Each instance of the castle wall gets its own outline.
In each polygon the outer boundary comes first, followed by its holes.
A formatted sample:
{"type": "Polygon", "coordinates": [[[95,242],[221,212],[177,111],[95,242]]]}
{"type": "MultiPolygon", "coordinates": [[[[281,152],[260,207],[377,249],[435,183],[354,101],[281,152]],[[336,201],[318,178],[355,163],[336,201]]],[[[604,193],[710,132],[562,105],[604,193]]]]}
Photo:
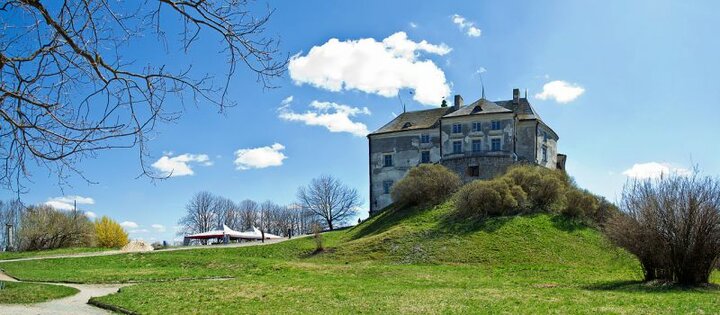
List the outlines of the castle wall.
{"type": "Polygon", "coordinates": [[[512,165],[517,162],[510,156],[506,155],[507,156],[476,156],[447,159],[442,160],[441,164],[459,175],[464,182],[469,182],[478,179],[490,179],[503,174],[512,165]],[[478,172],[476,177],[468,171],[470,167],[478,167],[478,172]]]}

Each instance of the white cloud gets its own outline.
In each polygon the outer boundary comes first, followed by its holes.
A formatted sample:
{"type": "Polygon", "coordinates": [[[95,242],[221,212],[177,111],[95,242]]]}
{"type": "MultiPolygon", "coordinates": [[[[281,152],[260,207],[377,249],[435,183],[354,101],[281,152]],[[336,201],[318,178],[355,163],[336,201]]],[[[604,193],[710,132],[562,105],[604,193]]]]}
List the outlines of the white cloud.
{"type": "Polygon", "coordinates": [[[94,219],[97,218],[97,214],[91,211],[86,211],[84,212],[86,216],[90,219],[94,219]]]}
{"type": "Polygon", "coordinates": [[[347,132],[357,136],[366,136],[369,132],[365,124],[358,122],[352,121],[351,117],[361,114],[366,115],[370,115],[370,110],[366,107],[361,108],[330,102],[322,102],[315,100],[309,105],[315,110],[309,110],[304,113],[298,113],[294,112],[286,106],[281,107],[279,117],[284,120],[289,121],[300,121],[311,126],[323,126],[331,132],[347,132]]]}
{"type": "Polygon", "coordinates": [[[585,92],[584,88],[577,84],[574,84],[559,80],[555,80],[547,83],[543,87],[543,91],[535,95],[535,97],[542,100],[553,99],[559,103],[567,103],[573,101],[585,92]]]}
{"type": "Polygon", "coordinates": [[[417,28],[418,26],[419,25],[414,22],[409,22],[409,26],[412,28],[417,28]]]}
{"type": "Polygon", "coordinates": [[[625,170],[622,174],[632,178],[641,179],[656,179],[662,176],[674,175],[687,176],[692,174],[691,170],[681,167],[676,167],[669,163],[649,162],[647,163],[641,163],[635,164],[629,169],[625,170]]]}
{"type": "Polygon", "coordinates": [[[477,37],[481,36],[482,31],[477,27],[475,26],[475,22],[468,21],[466,18],[461,16],[455,13],[451,18],[452,22],[457,25],[460,30],[464,32],[467,36],[472,37],[477,37]]]}
{"type": "Polygon", "coordinates": [[[58,210],[74,210],[74,201],[79,205],[91,205],[95,203],[94,199],[89,197],[85,197],[76,195],[70,195],[66,196],[51,198],[44,204],[54,208],[58,210]]]}
{"type": "Polygon", "coordinates": [[[285,147],[279,143],[275,143],[271,146],[267,146],[255,148],[240,149],[235,152],[235,156],[236,158],[234,162],[237,170],[246,170],[256,168],[264,168],[274,166],[279,166],[283,164],[283,160],[287,158],[281,151],[285,149],[285,147]]]}
{"type": "Polygon", "coordinates": [[[152,224],[151,227],[156,231],[161,233],[166,231],[166,227],[160,224],[152,224]]]}
{"type": "Polygon", "coordinates": [[[125,222],[121,222],[120,225],[125,228],[138,228],[139,226],[138,224],[132,221],[123,221],[125,222]]]}
{"type": "Polygon", "coordinates": [[[146,229],[133,229],[128,231],[130,232],[128,233],[135,234],[147,233],[150,231],[146,229]]]}
{"type": "Polygon", "coordinates": [[[418,60],[421,53],[433,54],[442,56],[448,54],[452,49],[445,44],[433,45],[424,40],[420,42],[409,40],[405,32],[398,32],[380,41],[370,38],[343,41],[333,38],[322,45],[313,47],[306,56],[296,55],[291,58],[288,69],[291,77],[296,84],[308,84],[335,92],[354,89],[387,97],[396,97],[400,89],[414,89],[414,99],[422,104],[437,105],[450,94],[450,88],[446,80],[444,72],[431,60],[418,60]]]}
{"type": "Polygon", "coordinates": [[[162,157],[154,163],[153,162],[152,167],[160,171],[161,175],[173,177],[180,176],[193,175],[194,173],[191,167],[191,164],[196,163],[206,166],[210,166],[214,164],[209,158],[207,154],[186,154],[188,153],[172,157],[169,154],[162,157]]]}

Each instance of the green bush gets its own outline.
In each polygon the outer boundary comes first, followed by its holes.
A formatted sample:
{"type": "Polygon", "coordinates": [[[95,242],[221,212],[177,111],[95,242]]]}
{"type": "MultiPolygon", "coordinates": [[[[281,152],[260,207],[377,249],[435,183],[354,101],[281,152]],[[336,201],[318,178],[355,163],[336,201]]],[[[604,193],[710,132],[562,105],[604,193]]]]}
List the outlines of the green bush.
{"type": "Polygon", "coordinates": [[[526,194],[531,208],[541,211],[549,211],[556,210],[562,206],[565,192],[570,185],[570,181],[566,174],[561,171],[548,169],[543,167],[527,165],[513,167],[507,171],[508,172],[501,177],[521,187],[526,194]]]}
{"type": "Polygon", "coordinates": [[[418,204],[425,205],[435,205],[440,203],[458,190],[462,183],[458,175],[443,166],[434,164],[422,164],[418,166],[411,168],[405,176],[392,187],[391,195],[394,202],[405,205],[414,205],[418,204]]]}
{"type": "Polygon", "coordinates": [[[585,190],[573,187],[570,187],[565,193],[565,204],[560,213],[571,218],[577,218],[590,217],[594,216],[599,207],[599,200],[596,196],[585,190]]]}
{"type": "Polygon", "coordinates": [[[456,195],[455,204],[457,217],[467,219],[476,219],[488,216],[509,215],[518,213],[522,211],[526,204],[527,195],[520,186],[513,183],[502,178],[491,180],[476,180],[465,185],[460,189],[456,195]]]}

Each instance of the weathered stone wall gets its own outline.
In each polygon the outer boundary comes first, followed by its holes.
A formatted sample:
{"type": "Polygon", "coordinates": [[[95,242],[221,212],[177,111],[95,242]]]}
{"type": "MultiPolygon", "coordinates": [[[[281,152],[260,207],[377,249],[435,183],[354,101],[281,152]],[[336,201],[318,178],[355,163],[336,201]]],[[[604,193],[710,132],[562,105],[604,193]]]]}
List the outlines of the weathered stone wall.
{"type": "Polygon", "coordinates": [[[526,120],[524,121],[520,121],[516,123],[516,152],[519,161],[532,163],[536,163],[536,156],[537,152],[536,145],[536,134],[537,120],[526,120]]]}
{"type": "Polygon", "coordinates": [[[537,144],[537,164],[548,168],[555,169],[557,168],[557,141],[558,139],[552,131],[548,127],[541,123],[538,127],[537,144]],[[546,148],[547,150],[545,159],[543,159],[543,148],[546,148]]]}
{"type": "Polygon", "coordinates": [[[441,123],[442,151],[443,158],[452,158],[479,155],[490,155],[505,156],[513,151],[513,133],[514,123],[513,114],[498,114],[476,115],[467,116],[443,118],[441,123]],[[491,151],[491,139],[496,138],[501,139],[501,151],[491,151]],[[453,142],[458,140],[462,141],[462,145],[463,153],[459,154],[453,153],[453,142]],[[481,140],[482,150],[479,152],[472,152],[472,140],[481,140]],[[462,125],[462,133],[452,133],[452,126],[459,123],[462,125]],[[481,131],[472,131],[472,122],[481,122],[481,131]],[[501,129],[493,131],[491,127],[492,121],[497,121],[501,124],[501,129]]]}
{"type": "Polygon", "coordinates": [[[384,188],[384,182],[389,181],[395,183],[401,179],[410,168],[421,164],[421,151],[428,151],[430,155],[430,163],[435,163],[440,161],[440,145],[439,128],[429,129],[398,132],[389,134],[371,135],[369,139],[370,153],[369,159],[370,167],[370,212],[372,213],[381,209],[389,205],[392,201],[390,195],[385,193],[384,188]],[[388,167],[384,166],[384,155],[391,154],[393,158],[393,165],[388,167]],[[421,143],[420,138],[422,134],[426,134],[430,136],[430,143],[421,143]]]}
{"type": "Polygon", "coordinates": [[[502,174],[512,165],[516,163],[514,159],[511,156],[508,155],[504,156],[479,156],[444,159],[441,162],[442,165],[452,170],[458,174],[464,182],[467,182],[478,179],[490,179],[502,174]],[[476,165],[479,169],[479,176],[471,176],[468,172],[468,167],[475,167],[476,165]]]}

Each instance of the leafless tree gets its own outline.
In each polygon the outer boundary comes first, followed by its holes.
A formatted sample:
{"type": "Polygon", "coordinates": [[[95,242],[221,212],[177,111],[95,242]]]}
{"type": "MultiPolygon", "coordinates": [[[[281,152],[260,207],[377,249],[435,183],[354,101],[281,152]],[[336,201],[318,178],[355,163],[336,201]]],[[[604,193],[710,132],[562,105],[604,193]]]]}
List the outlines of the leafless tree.
{"type": "Polygon", "coordinates": [[[146,143],[157,124],[178,118],[185,103],[216,105],[220,111],[235,104],[227,98],[230,80],[240,67],[257,75],[258,82],[265,88],[272,88],[271,79],[283,74],[289,57],[278,53],[277,40],[266,35],[265,28],[273,12],[269,7],[263,14],[254,14],[251,3],[241,0],[149,0],[131,3],[103,0],[10,0],[0,3],[0,163],[0,185],[19,191],[23,189],[22,183],[30,174],[29,165],[38,164],[57,174],[62,183],[69,174],[83,175],[77,167],[78,160],[103,150],[118,148],[137,148],[143,176],[157,176],[145,165],[149,156],[146,143]],[[183,55],[199,45],[205,47],[219,42],[218,55],[207,59],[227,61],[226,71],[217,78],[193,67],[183,55]],[[158,47],[168,55],[175,54],[181,56],[166,64],[154,61],[162,58],[153,49],[158,47]],[[144,50],[148,60],[131,58],[133,51],[144,50]]]}
{"type": "Polygon", "coordinates": [[[697,174],[689,177],[674,175],[657,180],[648,180],[629,183],[624,190],[620,207],[622,211],[609,220],[604,230],[612,241],[637,256],[643,267],[646,280],[660,279],[690,285],[707,283],[711,272],[720,256],[720,180],[708,177],[699,177],[697,174]]]}
{"type": "Polygon", "coordinates": [[[249,199],[245,199],[239,203],[239,211],[240,219],[242,223],[241,228],[244,230],[248,230],[257,225],[259,220],[258,211],[259,208],[257,202],[249,199]]]}
{"type": "Polygon", "coordinates": [[[326,224],[331,231],[338,225],[346,222],[356,215],[357,207],[361,204],[359,195],[356,189],[350,188],[337,179],[330,176],[323,175],[321,177],[313,179],[309,185],[298,189],[297,197],[300,204],[313,213],[326,224]]]}
{"type": "Polygon", "coordinates": [[[195,194],[186,206],[186,215],[180,219],[178,223],[181,225],[180,235],[189,234],[200,233],[209,231],[215,228],[217,223],[217,214],[214,207],[215,198],[211,193],[203,191],[195,194]]]}
{"type": "Polygon", "coordinates": [[[241,229],[242,225],[240,213],[237,205],[231,200],[227,198],[218,196],[213,198],[212,208],[216,215],[217,221],[216,226],[219,227],[226,225],[232,229],[241,229]]]}
{"type": "Polygon", "coordinates": [[[19,200],[15,199],[16,200],[0,201],[0,246],[4,249],[17,249],[17,245],[19,244],[19,235],[17,232],[20,226],[22,215],[24,208],[23,204],[19,200]],[[13,231],[13,235],[9,236],[12,238],[12,242],[8,242],[6,231],[8,225],[12,226],[13,231]],[[16,248],[8,248],[9,244],[13,244],[16,248]]]}
{"type": "Polygon", "coordinates": [[[77,211],[66,212],[62,211],[58,211],[46,205],[28,207],[23,213],[21,220],[21,226],[19,230],[20,240],[20,250],[39,250],[79,246],[93,246],[95,242],[95,232],[93,223],[83,214],[77,211]]]}

